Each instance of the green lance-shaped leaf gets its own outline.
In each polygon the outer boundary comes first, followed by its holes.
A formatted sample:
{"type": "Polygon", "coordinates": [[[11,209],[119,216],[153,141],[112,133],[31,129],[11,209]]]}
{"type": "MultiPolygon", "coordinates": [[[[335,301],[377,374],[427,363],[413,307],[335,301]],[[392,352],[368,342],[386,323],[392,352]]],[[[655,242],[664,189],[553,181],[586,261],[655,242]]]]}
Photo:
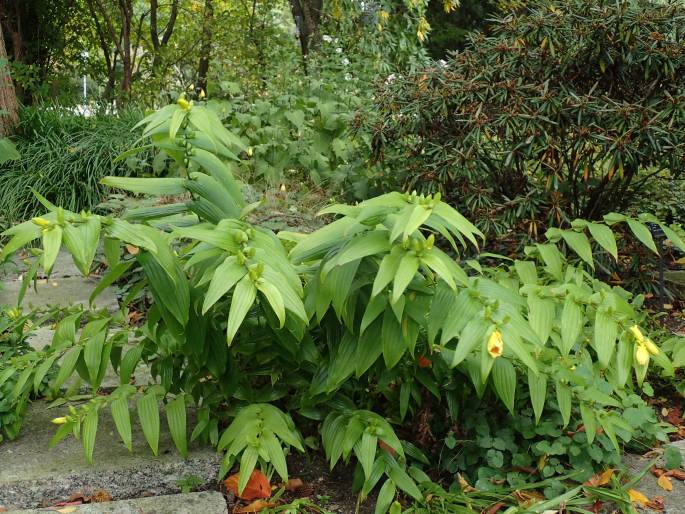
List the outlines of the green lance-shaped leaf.
{"type": "Polygon", "coordinates": [[[366,479],[370,476],[376,454],[377,446],[377,437],[365,430],[360,440],[355,444],[354,449],[355,454],[364,472],[366,479]]]}
{"type": "Polygon", "coordinates": [[[547,380],[545,376],[541,374],[536,375],[531,369],[528,369],[528,382],[531,401],[537,425],[539,422],[545,405],[547,390],[547,380]]]}
{"type": "Polygon", "coordinates": [[[379,267],[377,274],[374,280],[372,291],[372,296],[375,296],[381,292],[393,279],[396,275],[397,270],[401,260],[405,253],[400,246],[395,246],[388,255],[384,256],[379,267]]]}
{"type": "Polygon", "coordinates": [[[274,285],[262,279],[257,281],[256,286],[260,293],[264,296],[279,320],[280,328],[283,328],[285,321],[285,305],[283,297],[278,288],[274,285]]]}
{"type": "Polygon", "coordinates": [[[43,243],[43,267],[46,274],[49,274],[56,260],[61,246],[62,238],[62,227],[55,225],[44,231],[42,239],[43,243]]]}
{"type": "Polygon", "coordinates": [[[53,389],[58,390],[62,385],[71,375],[81,354],[82,348],[79,346],[74,346],[67,351],[61,361],[60,365],[60,369],[53,384],[53,389]]]}
{"type": "Polygon", "coordinates": [[[594,337],[593,341],[595,350],[597,354],[599,364],[603,369],[608,366],[615,349],[618,327],[617,322],[601,308],[596,311],[594,337]]]}
{"type": "Polygon", "coordinates": [[[260,444],[266,451],[271,463],[276,471],[284,482],[288,482],[288,476],[287,465],[284,452],[280,442],[279,441],[271,430],[266,429],[262,431],[260,438],[260,444]]]}
{"type": "Polygon", "coordinates": [[[559,410],[562,416],[564,427],[566,427],[570,421],[572,402],[572,393],[570,387],[559,381],[556,381],[555,388],[556,386],[556,397],[559,410]]]}
{"type": "Polygon", "coordinates": [[[147,194],[155,196],[169,196],[178,195],[186,193],[185,183],[185,179],[179,178],[134,178],[109,176],[102,179],[101,183],[112,188],[121,189],[134,193],[141,194],[147,194]]]}
{"type": "Polygon", "coordinates": [[[180,454],[186,459],[188,453],[187,448],[187,429],[185,396],[180,395],[166,405],[166,413],[167,421],[172,438],[180,454]]]}
{"type": "Polygon", "coordinates": [[[538,279],[537,275],[537,271],[534,261],[525,261],[517,260],[514,264],[517,273],[520,279],[523,284],[536,284],[538,279]]]}
{"type": "Polygon", "coordinates": [[[573,297],[569,296],[565,300],[561,320],[561,335],[562,351],[563,355],[568,355],[576,342],[582,331],[584,320],[583,312],[581,306],[577,303],[573,297]]]}
{"type": "Polygon", "coordinates": [[[630,229],[637,238],[641,242],[648,248],[653,252],[658,255],[659,253],[657,249],[651,234],[649,228],[639,221],[635,219],[629,218],[626,220],[630,229]]]}
{"type": "Polygon", "coordinates": [[[154,455],[158,455],[160,431],[160,416],[157,396],[153,393],[148,393],[137,400],[137,407],[139,419],[143,430],[144,435],[154,455]]]}
{"type": "Polygon", "coordinates": [[[516,373],[514,368],[509,360],[503,358],[499,358],[495,360],[492,370],[492,377],[496,392],[509,411],[513,414],[516,386],[516,373]]]}
{"type": "Polygon", "coordinates": [[[132,436],[130,416],[128,401],[127,396],[122,395],[110,403],[111,414],[118,432],[124,444],[129,451],[132,451],[132,436]]]}
{"type": "Polygon", "coordinates": [[[537,248],[544,263],[546,271],[553,277],[558,280],[563,279],[562,271],[563,259],[562,255],[555,244],[537,244],[537,248]]]}
{"type": "Polygon", "coordinates": [[[241,457],[239,478],[238,485],[238,490],[239,494],[242,494],[255,468],[258,459],[259,453],[258,449],[254,446],[248,445],[244,450],[241,457]]]}
{"type": "Polygon", "coordinates": [[[238,330],[249,310],[253,304],[256,298],[257,289],[248,274],[238,282],[233,293],[228,319],[227,328],[227,341],[230,346],[238,330]]]}
{"type": "Polygon", "coordinates": [[[399,298],[404,292],[409,284],[416,274],[418,270],[420,262],[417,256],[412,252],[406,252],[400,260],[393,282],[392,303],[397,302],[399,298]]]}
{"type": "Polygon", "coordinates": [[[544,345],[548,339],[550,334],[555,316],[556,305],[553,300],[541,297],[534,293],[530,293],[527,298],[527,302],[529,311],[528,319],[532,329],[540,339],[541,343],[544,345]]]}
{"type": "Polygon", "coordinates": [[[204,314],[241,279],[248,273],[245,266],[238,263],[236,256],[229,256],[217,267],[214,273],[208,289],[205,295],[202,311],[204,314]]]}
{"type": "Polygon", "coordinates": [[[93,463],[93,454],[98,424],[98,410],[93,406],[84,417],[81,430],[82,443],[86,459],[89,463],[93,463]]]}
{"type": "Polygon", "coordinates": [[[580,402],[580,408],[581,416],[587,438],[588,445],[591,445],[594,440],[596,434],[597,428],[597,419],[593,409],[584,402],[580,402]]]}
{"type": "Polygon", "coordinates": [[[374,512],[374,514],[386,514],[392,503],[395,497],[396,493],[396,487],[394,483],[391,479],[387,479],[383,484],[379,492],[374,512]]]}

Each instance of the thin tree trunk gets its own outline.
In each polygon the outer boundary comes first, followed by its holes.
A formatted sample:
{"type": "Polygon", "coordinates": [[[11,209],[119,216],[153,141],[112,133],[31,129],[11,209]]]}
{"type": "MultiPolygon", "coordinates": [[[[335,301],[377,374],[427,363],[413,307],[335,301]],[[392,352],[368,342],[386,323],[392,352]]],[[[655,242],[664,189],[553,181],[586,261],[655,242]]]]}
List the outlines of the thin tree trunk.
{"type": "Polygon", "coordinates": [[[202,29],[202,46],[200,52],[200,57],[198,67],[196,86],[196,90],[199,94],[201,91],[207,93],[207,77],[210,63],[212,39],[212,25],[214,12],[213,9],[213,0],[205,0],[205,6],[202,29]]]}
{"type": "MultiPolygon", "coordinates": [[[[8,66],[0,66],[0,137],[8,136],[13,133],[19,121],[18,112],[18,104],[15,89],[10,75],[8,66]]],[[[7,54],[4,42],[4,38],[0,24],[0,61],[7,62],[7,54]]]]}
{"type": "Polygon", "coordinates": [[[131,38],[132,14],[132,4],[131,0],[120,0],[119,2],[122,19],[122,31],[121,29],[122,42],[121,46],[123,50],[122,57],[123,75],[121,89],[125,97],[129,98],[132,81],[132,69],[133,63],[132,59],[131,38]]]}
{"type": "Polygon", "coordinates": [[[291,11],[297,27],[301,50],[304,72],[308,74],[308,59],[310,51],[318,46],[320,39],[320,35],[319,26],[323,9],[323,0],[289,0],[291,11]]]}

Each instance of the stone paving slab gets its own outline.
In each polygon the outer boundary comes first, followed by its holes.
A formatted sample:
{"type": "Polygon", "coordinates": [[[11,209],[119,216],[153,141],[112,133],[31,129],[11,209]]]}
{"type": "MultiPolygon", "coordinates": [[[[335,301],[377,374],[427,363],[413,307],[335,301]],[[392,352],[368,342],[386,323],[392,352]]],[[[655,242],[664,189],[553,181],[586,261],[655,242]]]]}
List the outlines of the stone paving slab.
{"type": "MultiPolygon", "coordinates": [[[[74,263],[70,254],[64,250],[60,250],[53,266],[51,274],[51,278],[78,277],[83,276],[74,263]]],[[[10,269],[12,279],[26,272],[35,257],[22,258],[16,255],[12,260],[13,265],[10,269]]],[[[38,271],[38,278],[46,278],[41,267],[38,271]]]]}
{"type": "MultiPolygon", "coordinates": [[[[226,501],[221,493],[213,491],[168,495],[110,502],[89,504],[72,507],[68,507],[68,512],[75,514],[201,514],[228,514],[226,501]]],[[[35,509],[12,511],[7,514],[43,514],[53,512],[65,512],[66,508],[35,509]]]]}
{"type": "MultiPolygon", "coordinates": [[[[29,406],[20,435],[16,440],[4,442],[0,447],[0,504],[9,509],[35,508],[47,501],[53,503],[65,500],[76,491],[88,494],[100,489],[108,491],[115,500],[180,492],[179,481],[192,476],[204,483],[212,483],[216,478],[221,458],[213,449],[190,444],[188,460],[184,460],[175,449],[167,428],[164,414],[161,415],[161,431],[158,457],[153,456],[145,440],[135,414],[132,415],[133,435],[133,452],[129,452],[120,440],[110,413],[106,410],[101,412],[95,446],[93,466],[84,460],[81,442],[70,436],[51,449],[47,446],[56,429],[50,420],[63,414],[64,408],[47,409],[47,403],[38,400],[29,406]]],[[[189,433],[194,422],[189,418],[189,433]]]]}
{"type": "MultiPolygon", "coordinates": [[[[85,306],[89,306],[89,297],[99,280],[95,278],[73,277],[60,278],[42,279],[37,280],[35,290],[32,283],[27,290],[22,305],[37,308],[52,306],[66,307],[72,304],[81,304],[85,306]]],[[[16,305],[18,295],[23,282],[19,279],[5,281],[0,289],[0,305],[16,305]]],[[[106,309],[111,312],[116,311],[119,307],[117,298],[113,288],[106,288],[95,300],[93,305],[98,309],[106,309]]]]}
{"type": "MultiPolygon", "coordinates": [[[[673,485],[673,490],[669,492],[658,486],[656,477],[649,472],[647,472],[635,489],[642,493],[651,499],[658,496],[663,498],[664,504],[664,509],[663,514],[685,514],[685,483],[681,481],[671,478],[673,485]]],[[[624,462],[630,474],[637,474],[642,472],[654,459],[632,454],[626,454],[624,457],[624,462]]],[[[685,446],[681,444],[675,443],[681,450],[685,454],[685,446]]],[[[653,512],[648,509],[647,512],[653,512]]]]}

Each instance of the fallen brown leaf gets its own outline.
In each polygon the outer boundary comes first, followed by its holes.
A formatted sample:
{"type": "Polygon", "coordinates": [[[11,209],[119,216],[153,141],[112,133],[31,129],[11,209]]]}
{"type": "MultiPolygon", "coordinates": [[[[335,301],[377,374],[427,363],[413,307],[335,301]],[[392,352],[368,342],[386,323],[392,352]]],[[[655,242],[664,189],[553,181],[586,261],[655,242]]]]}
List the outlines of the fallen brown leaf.
{"type": "Polygon", "coordinates": [[[659,511],[663,511],[665,509],[663,497],[657,496],[650,501],[645,504],[645,506],[653,510],[659,511]]]}
{"type": "Polygon", "coordinates": [[[240,508],[234,509],[234,513],[238,514],[253,513],[261,512],[261,511],[275,507],[276,505],[275,503],[264,501],[266,500],[256,500],[248,505],[240,508]]]}
{"type": "Polygon", "coordinates": [[[477,490],[469,484],[460,473],[457,473],[457,480],[459,484],[461,490],[466,493],[473,492],[477,490]]]}
{"type": "Polygon", "coordinates": [[[662,474],[657,480],[657,484],[663,489],[669,492],[673,490],[673,485],[670,479],[666,474],[662,474]]]}
{"type": "Polygon", "coordinates": [[[139,248],[133,245],[127,244],[125,246],[127,251],[132,255],[135,255],[139,253],[139,248]]]}
{"type": "Polygon", "coordinates": [[[628,492],[631,502],[639,504],[645,506],[649,502],[649,498],[642,493],[634,489],[630,489],[628,492]]]}
{"type": "Polygon", "coordinates": [[[286,484],[285,485],[285,489],[290,492],[293,492],[304,485],[303,481],[301,479],[297,478],[290,478],[286,484]]]}
{"type": "Polygon", "coordinates": [[[599,487],[608,484],[611,479],[615,471],[612,467],[600,473],[597,473],[584,483],[585,486],[594,487],[599,487]]]}
{"type": "Polygon", "coordinates": [[[651,474],[655,476],[656,477],[661,477],[665,472],[665,470],[661,468],[655,467],[657,466],[652,466],[650,469],[651,474]]]}
{"type": "Polygon", "coordinates": [[[680,469],[675,469],[669,471],[665,473],[667,476],[675,478],[676,480],[685,481],[685,471],[684,471],[680,469]]]}
{"type": "Polygon", "coordinates": [[[516,490],[512,495],[516,500],[519,506],[528,507],[538,502],[545,500],[545,496],[539,492],[535,490],[516,490]]]}

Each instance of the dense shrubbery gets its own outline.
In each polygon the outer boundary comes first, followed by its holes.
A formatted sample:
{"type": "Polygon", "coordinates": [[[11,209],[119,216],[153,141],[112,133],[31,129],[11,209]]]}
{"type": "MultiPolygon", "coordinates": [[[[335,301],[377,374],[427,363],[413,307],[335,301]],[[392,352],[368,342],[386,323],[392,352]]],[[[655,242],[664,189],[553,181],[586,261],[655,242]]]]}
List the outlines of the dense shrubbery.
{"type": "Polygon", "coordinates": [[[388,80],[379,95],[380,119],[374,119],[376,155],[397,171],[396,182],[429,191],[441,190],[479,220],[483,228],[501,233],[515,224],[532,223],[536,228],[567,223],[575,217],[596,219],[608,211],[639,204],[644,185],[664,174],[678,181],[685,166],[685,48],[681,29],[685,12],[681,2],[593,2],[573,1],[534,4],[522,13],[510,15],[491,26],[491,35],[472,34],[467,50],[457,54],[446,64],[388,80]]]}
{"type": "MultiPolygon", "coordinates": [[[[388,509],[398,489],[418,500],[433,439],[448,436],[453,423],[464,418],[477,396],[485,405],[497,401],[517,420],[513,426],[534,444],[533,453],[555,456],[536,463],[543,477],[553,475],[576,463],[587,476],[599,453],[614,452],[637,436],[662,437],[646,415],[624,417],[625,407],[643,409],[640,393],[651,361],[667,375],[672,374],[672,363],[638,327],[646,327],[641,298],[596,279],[591,241],[617,259],[613,226],[624,225],[649,249],[655,244],[643,222],[658,222],[647,215],[637,219],[613,213],[597,224],[577,220],[570,230],[549,230],[546,242],[530,247],[525,258],[509,263],[458,259],[466,248],[475,253],[483,237],[479,230],[438,196],[390,193],[353,205],[333,205],[323,212],[338,219],[312,234],[274,233],[241,219],[250,211],[226,162],[246,148],[209,109],[181,100],[145,118],[145,136],[175,161],[181,173],[175,178],[107,178],[106,184],[133,192],[178,197],[178,202],[130,211],[121,218],[70,212],[43,200],[50,213],[6,230],[11,239],[0,255],[0,261],[34,239],[43,239],[42,265],[49,272],[61,245],[70,252],[81,272],[88,273],[101,238],[110,271],[102,280],[107,285],[134,266],[144,270],[139,286],[149,289],[154,301],[139,332],[143,340],[123,353],[126,331],[107,336],[110,317],[92,317],[76,341],[75,328],[83,314],[76,313],[59,322],[54,341],[39,360],[59,368],[53,390],[75,371],[98,390],[108,360],[119,371],[122,385],[108,396],[94,395],[91,401],[61,417],[57,439],[73,434],[81,438],[90,459],[100,414],[109,407],[123,441],[130,446],[129,401],[134,398],[144,434],[156,454],[160,428],[160,402],[164,402],[169,428],[180,453],[187,451],[187,408],[195,406],[199,418],[190,438],[207,441],[225,452],[222,474],[240,464],[242,489],[255,466],[287,478],[286,455],[316,441],[301,435],[319,433],[330,464],[356,459],[356,481],[363,498],[386,476],[378,501],[381,513],[388,509]],[[149,363],[158,384],[137,391],[128,380],[140,360],[149,363]],[[586,438],[550,452],[541,446],[558,438],[559,430],[576,431],[582,423],[586,438]],[[128,255],[122,259],[120,245],[128,245],[128,255]],[[410,420],[417,432],[405,428],[410,420]]],[[[486,457],[494,468],[498,463],[526,464],[509,439],[497,435],[486,457]]],[[[667,225],[661,226],[677,247],[685,244],[667,225]]],[[[485,473],[474,478],[486,482],[493,477],[485,473]]],[[[505,477],[516,484],[523,476],[505,477]]],[[[31,370],[23,381],[31,385],[31,370]]]]}
{"type": "Polygon", "coordinates": [[[21,157],[0,165],[0,180],[3,186],[0,190],[0,226],[27,219],[34,215],[40,205],[32,191],[36,191],[50,200],[71,210],[92,209],[105,198],[105,191],[100,182],[104,176],[137,174],[146,171],[140,169],[139,162],[113,162],[118,155],[133,145],[137,136],[130,131],[143,115],[138,109],[127,109],[118,115],[98,114],[91,116],[83,116],[67,109],[47,107],[23,109],[19,136],[16,145],[21,157]]]}

